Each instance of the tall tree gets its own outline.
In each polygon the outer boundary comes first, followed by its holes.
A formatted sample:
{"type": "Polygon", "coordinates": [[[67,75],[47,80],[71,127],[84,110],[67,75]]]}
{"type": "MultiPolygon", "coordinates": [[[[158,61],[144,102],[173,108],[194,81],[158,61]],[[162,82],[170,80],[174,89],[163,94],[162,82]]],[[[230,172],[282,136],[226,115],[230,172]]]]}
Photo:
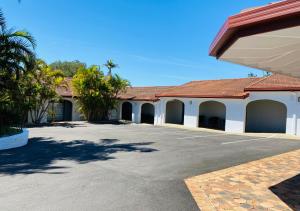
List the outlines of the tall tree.
{"type": "Polygon", "coordinates": [[[35,62],[35,56],[34,49],[36,44],[34,39],[31,34],[23,30],[16,30],[7,28],[6,20],[1,10],[0,11],[0,133],[11,126],[17,127],[16,126],[21,127],[24,122],[26,113],[26,96],[23,91],[23,85],[21,80],[27,72],[33,69],[35,62]]]}
{"type": "Polygon", "coordinates": [[[77,60],[73,61],[56,61],[50,64],[50,67],[54,69],[58,69],[62,71],[65,75],[67,77],[73,77],[79,68],[86,68],[86,64],[81,62],[77,60]]]}
{"type": "Polygon", "coordinates": [[[118,68],[118,64],[115,63],[110,59],[108,60],[107,61],[104,65],[108,68],[108,74],[106,75],[111,76],[112,76],[112,69],[116,68],[117,66],[118,68]]]}
{"type": "Polygon", "coordinates": [[[68,86],[64,80],[64,75],[62,71],[53,69],[49,66],[42,60],[37,60],[33,73],[27,74],[27,87],[26,85],[27,91],[26,90],[29,107],[31,119],[33,123],[37,124],[41,123],[47,112],[50,104],[52,102],[58,101],[60,96],[58,95],[56,91],[59,86],[68,86]]]}

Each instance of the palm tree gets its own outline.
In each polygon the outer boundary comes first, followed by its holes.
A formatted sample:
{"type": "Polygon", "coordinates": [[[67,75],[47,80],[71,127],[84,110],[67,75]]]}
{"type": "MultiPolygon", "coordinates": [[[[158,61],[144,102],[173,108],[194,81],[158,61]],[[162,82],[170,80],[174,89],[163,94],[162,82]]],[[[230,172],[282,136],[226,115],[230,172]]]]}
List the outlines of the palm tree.
{"type": "Polygon", "coordinates": [[[7,75],[11,76],[15,75],[18,80],[21,73],[31,69],[34,67],[35,60],[35,56],[34,49],[36,45],[35,40],[30,33],[24,30],[20,31],[19,30],[15,31],[14,29],[8,29],[6,25],[6,21],[3,14],[0,9],[0,71],[7,75]]]}
{"type": "Polygon", "coordinates": [[[0,128],[8,128],[11,126],[22,126],[26,115],[27,106],[25,102],[26,101],[26,97],[23,92],[23,85],[21,77],[25,73],[33,69],[35,62],[35,55],[34,51],[35,45],[35,39],[27,32],[7,28],[4,16],[0,9],[0,106],[0,128]]]}
{"type": "Polygon", "coordinates": [[[107,60],[106,64],[103,64],[108,68],[109,72],[108,70],[108,76],[111,76],[112,74],[112,69],[118,67],[118,64],[116,64],[110,59],[108,60],[107,60]]]}

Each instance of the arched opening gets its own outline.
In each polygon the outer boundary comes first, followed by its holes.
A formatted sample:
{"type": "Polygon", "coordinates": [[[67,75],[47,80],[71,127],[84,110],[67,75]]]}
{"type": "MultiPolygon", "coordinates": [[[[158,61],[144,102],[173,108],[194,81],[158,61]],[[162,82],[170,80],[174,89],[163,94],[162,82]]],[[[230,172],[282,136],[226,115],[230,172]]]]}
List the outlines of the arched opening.
{"type": "Polygon", "coordinates": [[[122,120],[132,121],[132,104],[129,102],[124,102],[122,105],[122,120]]]}
{"type": "Polygon", "coordinates": [[[67,100],[62,100],[59,102],[52,103],[49,105],[48,112],[48,119],[47,117],[48,122],[59,121],[72,121],[72,112],[73,106],[72,102],[71,102],[67,100]]]}
{"type": "Polygon", "coordinates": [[[222,103],[215,101],[208,101],[200,104],[199,109],[199,113],[198,126],[200,127],[214,129],[221,130],[225,130],[226,114],[226,106],[222,103]]]}
{"type": "Polygon", "coordinates": [[[246,123],[245,132],[271,133],[285,133],[286,131],[287,108],[283,103],[271,100],[259,100],[251,102],[247,105],[246,112],[246,123]]]}
{"type": "Polygon", "coordinates": [[[141,112],[141,123],[154,124],[154,118],[155,110],[154,105],[149,103],[146,103],[142,105],[141,112]]]}
{"type": "Polygon", "coordinates": [[[166,107],[166,116],[165,123],[178,124],[184,125],[184,112],[185,106],[184,108],[184,103],[178,100],[174,100],[167,102],[166,107]]]}

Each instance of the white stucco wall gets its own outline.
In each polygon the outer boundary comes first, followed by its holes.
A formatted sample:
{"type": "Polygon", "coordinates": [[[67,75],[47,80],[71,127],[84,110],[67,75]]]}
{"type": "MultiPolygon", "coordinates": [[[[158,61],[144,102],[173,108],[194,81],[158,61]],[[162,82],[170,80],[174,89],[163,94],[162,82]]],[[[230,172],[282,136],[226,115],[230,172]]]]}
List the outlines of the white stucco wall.
{"type": "Polygon", "coordinates": [[[244,99],[222,99],[200,98],[161,98],[156,104],[155,121],[157,125],[161,125],[165,123],[166,113],[166,102],[176,99],[183,101],[185,105],[184,126],[191,127],[198,127],[199,105],[204,102],[209,101],[215,101],[223,103],[226,107],[226,116],[225,131],[229,132],[240,133],[245,132],[246,114],[246,107],[248,103],[253,101],[266,99],[271,100],[277,101],[285,104],[287,108],[286,133],[292,135],[300,135],[300,103],[297,101],[300,96],[300,92],[251,92],[248,98],[244,99]]]}
{"type": "MultiPolygon", "coordinates": [[[[240,133],[245,132],[246,120],[246,108],[248,103],[258,100],[271,100],[283,103],[287,108],[286,131],[287,134],[300,136],[300,103],[298,100],[300,96],[300,92],[251,92],[248,98],[244,99],[223,99],[201,98],[161,98],[158,102],[140,101],[129,101],[132,105],[132,121],[136,123],[141,123],[141,108],[144,103],[149,103],[153,104],[155,109],[154,122],[155,125],[161,125],[165,124],[166,116],[166,106],[167,102],[177,99],[184,103],[184,126],[198,128],[199,106],[202,102],[212,101],[220,102],[224,104],[226,108],[225,123],[225,131],[229,132],[240,133]]],[[[74,99],[70,98],[65,98],[73,103],[72,117],[72,121],[83,120],[79,112],[74,99]]],[[[111,119],[121,119],[122,109],[122,103],[126,101],[120,101],[117,110],[112,112],[111,119]]],[[[271,121],[275,121],[274,117],[271,121]]]]}
{"type": "Polygon", "coordinates": [[[157,102],[147,101],[135,101],[132,100],[128,101],[120,101],[118,111],[119,115],[119,119],[121,119],[122,113],[122,104],[125,102],[130,102],[132,105],[132,122],[137,123],[141,123],[141,113],[142,105],[146,103],[150,103],[150,104],[154,105],[154,124],[157,124],[158,119],[161,113],[160,112],[159,105],[158,107],[157,102]]]}
{"type": "Polygon", "coordinates": [[[84,116],[79,112],[78,105],[76,102],[77,101],[73,98],[62,98],[71,102],[72,102],[72,121],[79,121],[84,120],[84,116]]]}
{"type": "Polygon", "coordinates": [[[245,102],[243,99],[226,99],[224,103],[225,103],[226,107],[226,114],[225,131],[229,132],[238,133],[242,133],[244,132],[245,124],[246,111],[245,102]]]}

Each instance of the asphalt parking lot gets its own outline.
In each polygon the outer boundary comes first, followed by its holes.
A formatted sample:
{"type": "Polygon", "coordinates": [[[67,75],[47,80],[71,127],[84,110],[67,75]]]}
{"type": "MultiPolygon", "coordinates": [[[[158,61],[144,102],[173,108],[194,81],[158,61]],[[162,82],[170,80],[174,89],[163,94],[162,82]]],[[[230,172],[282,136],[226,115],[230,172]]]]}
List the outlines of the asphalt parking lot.
{"type": "Polygon", "coordinates": [[[30,128],[30,141],[28,145],[18,149],[0,151],[0,210],[141,210],[199,210],[184,183],[183,179],[193,176],[221,169],[294,150],[300,149],[300,140],[277,139],[273,136],[265,138],[261,137],[231,135],[222,133],[195,131],[165,127],[156,127],[148,125],[105,125],[89,124],[80,122],[67,124],[55,127],[30,128]]]}

